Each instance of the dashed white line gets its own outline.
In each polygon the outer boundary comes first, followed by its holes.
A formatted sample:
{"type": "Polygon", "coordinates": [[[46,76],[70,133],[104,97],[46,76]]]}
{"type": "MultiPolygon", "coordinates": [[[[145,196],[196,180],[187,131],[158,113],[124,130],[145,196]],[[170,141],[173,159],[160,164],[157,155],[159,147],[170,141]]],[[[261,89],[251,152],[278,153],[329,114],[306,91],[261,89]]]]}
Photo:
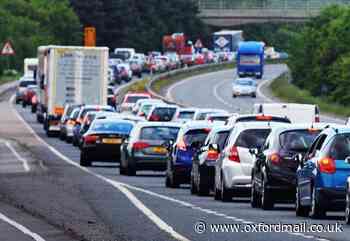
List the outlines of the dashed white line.
{"type": "Polygon", "coordinates": [[[27,160],[24,158],[20,156],[20,155],[11,144],[12,143],[6,142],[5,143],[5,144],[8,148],[15,156],[18,160],[22,162],[23,167],[26,172],[29,172],[30,171],[30,167],[27,160]]]}
{"type": "MultiPolygon", "coordinates": [[[[249,224],[254,224],[255,222],[250,221],[220,213],[215,211],[197,206],[187,202],[183,201],[167,196],[150,191],[142,188],[137,187],[110,179],[96,173],[86,168],[81,166],[54,148],[54,147],[47,143],[40,137],[37,134],[32,128],[22,117],[12,105],[12,109],[19,119],[23,122],[26,127],[36,139],[44,145],[48,147],[51,151],[63,160],[68,163],[106,182],[110,184],[119,190],[142,212],[162,230],[168,233],[173,237],[179,240],[187,241],[188,239],[175,231],[172,227],[167,224],[162,220],[142,203],[135,195],[131,193],[128,189],[138,191],[161,199],[170,201],[178,204],[182,206],[201,211],[216,216],[221,217],[238,222],[249,224]]],[[[298,235],[307,239],[313,238],[317,240],[317,237],[300,233],[289,233],[287,234],[298,235]]],[[[330,241],[325,239],[322,241],[330,241]]]]}
{"type": "Polygon", "coordinates": [[[36,241],[45,241],[45,239],[44,239],[36,233],[33,232],[29,230],[29,229],[13,220],[1,213],[0,214],[0,220],[1,220],[7,223],[23,233],[28,236],[29,236],[36,241]]]}

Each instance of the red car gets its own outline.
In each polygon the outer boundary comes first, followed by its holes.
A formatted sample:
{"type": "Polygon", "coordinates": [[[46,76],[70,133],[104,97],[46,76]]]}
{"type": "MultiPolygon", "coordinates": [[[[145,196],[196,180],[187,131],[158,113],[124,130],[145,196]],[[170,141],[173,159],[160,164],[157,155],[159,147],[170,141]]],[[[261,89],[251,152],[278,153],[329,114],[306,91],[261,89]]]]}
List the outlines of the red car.
{"type": "Polygon", "coordinates": [[[36,85],[29,85],[25,91],[23,97],[22,106],[25,107],[32,104],[32,97],[36,94],[38,90],[38,86],[36,85]]]}

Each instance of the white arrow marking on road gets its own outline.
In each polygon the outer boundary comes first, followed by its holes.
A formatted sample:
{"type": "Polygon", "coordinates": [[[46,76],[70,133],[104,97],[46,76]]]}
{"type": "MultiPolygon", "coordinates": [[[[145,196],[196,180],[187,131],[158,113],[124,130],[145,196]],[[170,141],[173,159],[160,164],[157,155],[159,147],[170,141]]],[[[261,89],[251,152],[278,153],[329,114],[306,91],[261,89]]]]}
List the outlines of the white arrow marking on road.
{"type": "Polygon", "coordinates": [[[4,215],[5,214],[0,213],[0,219],[12,226],[18,230],[19,230],[26,235],[30,236],[30,237],[36,241],[45,241],[42,237],[35,233],[34,233],[27,228],[13,220],[4,215]]]}

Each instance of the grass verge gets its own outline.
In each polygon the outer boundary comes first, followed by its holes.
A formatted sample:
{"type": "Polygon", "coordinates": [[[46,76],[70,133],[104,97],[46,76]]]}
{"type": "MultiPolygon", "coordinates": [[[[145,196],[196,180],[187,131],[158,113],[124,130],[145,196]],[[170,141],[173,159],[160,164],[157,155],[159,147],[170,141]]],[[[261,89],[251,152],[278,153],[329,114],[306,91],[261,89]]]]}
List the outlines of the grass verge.
{"type": "Polygon", "coordinates": [[[283,75],[271,82],[270,88],[273,95],[285,101],[290,102],[310,104],[314,104],[319,106],[321,113],[327,113],[341,117],[346,117],[350,116],[350,108],[345,106],[330,102],[323,98],[319,97],[315,97],[311,95],[309,91],[303,90],[292,84],[288,82],[288,75],[283,75]]]}
{"type": "Polygon", "coordinates": [[[0,85],[10,82],[14,80],[18,79],[19,76],[13,75],[4,75],[0,76],[0,85]]]}

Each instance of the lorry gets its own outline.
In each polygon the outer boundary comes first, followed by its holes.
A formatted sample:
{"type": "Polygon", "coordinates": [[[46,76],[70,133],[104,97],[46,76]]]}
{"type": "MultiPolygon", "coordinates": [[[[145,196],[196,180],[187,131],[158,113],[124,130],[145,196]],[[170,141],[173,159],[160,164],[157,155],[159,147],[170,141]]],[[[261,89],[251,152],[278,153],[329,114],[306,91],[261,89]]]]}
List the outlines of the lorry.
{"type": "Polygon", "coordinates": [[[214,32],[212,35],[213,43],[213,50],[216,52],[236,52],[238,48],[239,43],[243,41],[243,31],[239,30],[222,30],[218,32],[214,32]]]}
{"type": "Polygon", "coordinates": [[[25,58],[24,61],[24,76],[26,77],[30,77],[35,78],[36,73],[38,64],[38,59],[36,58],[25,58]]]}
{"type": "Polygon", "coordinates": [[[253,108],[253,114],[273,115],[277,115],[287,117],[294,123],[316,123],[320,122],[320,111],[318,105],[309,104],[287,103],[256,103],[253,108]]]}
{"type": "Polygon", "coordinates": [[[237,74],[239,77],[254,76],[259,79],[261,79],[263,75],[264,71],[264,49],[265,45],[263,42],[251,41],[245,42],[240,42],[238,46],[236,58],[237,66],[237,74]]]}
{"type": "Polygon", "coordinates": [[[108,67],[108,53],[109,49],[106,47],[86,47],[64,46],[40,46],[38,49],[38,68],[36,81],[39,87],[39,94],[38,92],[39,102],[37,108],[37,120],[43,123],[46,134],[50,136],[60,131],[59,122],[66,105],[73,104],[107,105],[108,67]]]}
{"type": "Polygon", "coordinates": [[[165,35],[162,42],[163,44],[163,51],[165,55],[167,55],[171,53],[175,53],[179,56],[180,60],[183,65],[193,65],[195,60],[193,43],[190,40],[189,42],[184,34],[185,33],[174,33],[171,35],[165,35]]]}

